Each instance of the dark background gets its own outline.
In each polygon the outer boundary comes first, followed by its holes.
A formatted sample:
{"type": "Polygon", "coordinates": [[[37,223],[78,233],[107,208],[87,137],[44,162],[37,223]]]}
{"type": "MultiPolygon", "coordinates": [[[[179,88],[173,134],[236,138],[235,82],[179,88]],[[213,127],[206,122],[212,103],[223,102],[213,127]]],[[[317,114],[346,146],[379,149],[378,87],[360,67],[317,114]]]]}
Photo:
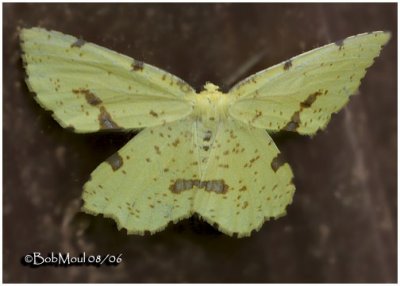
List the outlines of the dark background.
{"type": "Polygon", "coordinates": [[[397,278],[397,178],[397,109],[397,45],[397,4],[117,4],[3,4],[3,140],[3,227],[3,278],[5,282],[395,282],[397,278]],[[275,136],[278,145],[293,168],[297,191],[285,217],[267,223],[249,238],[239,239],[227,237],[196,218],[186,220],[153,236],[127,236],[125,231],[118,231],[112,220],[80,213],[82,187],[94,168],[129,140],[134,134],[101,134],[79,135],[64,130],[33,100],[25,85],[18,40],[18,27],[41,26],[77,36],[164,69],[184,79],[198,90],[207,80],[220,85],[226,90],[243,77],[318,46],[359,33],[378,30],[390,30],[393,37],[363,81],[359,95],[353,97],[347,107],[333,118],[327,129],[312,138],[286,134],[275,136]],[[51,251],[77,255],[84,251],[88,254],[122,254],[123,262],[117,266],[48,267],[31,268],[21,264],[21,257],[35,250],[46,254],[51,251]]]}

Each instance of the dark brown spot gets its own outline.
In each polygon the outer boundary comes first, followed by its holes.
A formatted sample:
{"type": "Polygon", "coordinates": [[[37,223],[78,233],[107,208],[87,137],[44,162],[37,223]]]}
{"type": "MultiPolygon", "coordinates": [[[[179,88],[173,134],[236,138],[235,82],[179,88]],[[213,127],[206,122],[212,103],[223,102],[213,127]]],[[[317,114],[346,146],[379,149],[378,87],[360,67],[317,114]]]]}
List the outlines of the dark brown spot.
{"type": "Polygon", "coordinates": [[[161,154],[159,146],[154,146],[154,148],[157,154],[160,155],[161,154]]]}
{"type": "Polygon", "coordinates": [[[292,115],[291,119],[284,128],[284,130],[289,131],[294,131],[299,127],[300,121],[300,113],[301,112],[297,111],[292,115]]]}
{"type": "Polygon", "coordinates": [[[87,89],[72,89],[73,93],[78,94],[82,94],[84,95],[86,100],[90,105],[94,106],[98,105],[102,103],[102,100],[95,95],[94,93],[87,89]]]}
{"type": "Polygon", "coordinates": [[[77,39],[72,45],[71,43],[71,48],[75,47],[80,48],[86,43],[81,37],[80,39],[77,39]]]}
{"type": "Polygon", "coordinates": [[[208,151],[209,150],[209,146],[203,146],[203,149],[204,151],[208,151]]]}
{"type": "Polygon", "coordinates": [[[280,153],[272,160],[271,164],[271,168],[272,168],[274,172],[278,172],[277,171],[283,164],[285,164],[285,162],[282,154],[280,153]]]}
{"type": "Polygon", "coordinates": [[[250,159],[250,163],[251,165],[261,157],[259,155],[254,158],[250,159]]]}
{"type": "Polygon", "coordinates": [[[192,180],[179,179],[175,181],[170,185],[169,190],[174,193],[180,193],[184,191],[192,189],[193,187],[202,188],[210,192],[214,192],[218,194],[224,194],[228,191],[229,187],[225,184],[224,180],[210,180],[208,181],[192,180]]]}
{"type": "Polygon", "coordinates": [[[252,119],[251,121],[253,122],[257,119],[262,116],[262,112],[261,111],[255,110],[256,114],[255,115],[252,119]]]}
{"type": "Polygon", "coordinates": [[[290,60],[289,60],[285,62],[284,66],[284,70],[288,70],[292,65],[292,61],[290,60]]]}
{"type": "Polygon", "coordinates": [[[111,116],[106,110],[104,106],[101,106],[100,109],[100,113],[98,118],[100,123],[100,128],[103,129],[119,129],[120,127],[112,120],[111,116]]]}
{"type": "Polygon", "coordinates": [[[306,100],[300,103],[301,108],[309,108],[314,103],[318,96],[322,95],[322,92],[318,91],[309,95],[306,100]]]}
{"type": "Polygon", "coordinates": [[[178,138],[173,142],[172,141],[172,145],[175,147],[177,147],[179,145],[180,141],[178,138]]]}
{"type": "Polygon", "coordinates": [[[239,190],[240,191],[246,191],[247,189],[247,187],[246,186],[242,186],[239,190]]]}
{"type": "Polygon", "coordinates": [[[152,110],[150,110],[149,114],[154,117],[158,117],[158,114],[152,110]]]}
{"type": "Polygon", "coordinates": [[[144,63],[140,61],[136,60],[134,60],[131,66],[132,67],[132,71],[143,71],[144,65],[144,63]]]}
{"type": "Polygon", "coordinates": [[[249,162],[245,163],[243,167],[245,168],[249,167],[247,168],[252,168],[253,165],[255,161],[256,161],[261,158],[260,157],[259,155],[249,160],[249,162]]]}
{"type": "Polygon", "coordinates": [[[210,140],[212,136],[212,132],[209,130],[207,130],[204,135],[203,140],[206,141],[210,141],[210,140]]]}
{"type": "Polygon", "coordinates": [[[109,163],[113,170],[114,171],[118,170],[123,164],[123,160],[121,156],[120,156],[118,152],[116,152],[107,159],[106,160],[107,163],[109,163]]]}

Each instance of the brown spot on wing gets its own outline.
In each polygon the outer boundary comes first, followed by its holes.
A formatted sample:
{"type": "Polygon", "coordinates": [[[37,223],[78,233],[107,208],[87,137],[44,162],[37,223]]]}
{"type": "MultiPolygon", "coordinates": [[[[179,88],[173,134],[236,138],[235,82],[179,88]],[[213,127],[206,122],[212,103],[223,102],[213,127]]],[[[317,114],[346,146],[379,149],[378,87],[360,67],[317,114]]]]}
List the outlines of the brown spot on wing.
{"type": "Polygon", "coordinates": [[[158,113],[154,112],[156,111],[150,110],[149,114],[154,117],[158,117],[158,113]]]}
{"type": "Polygon", "coordinates": [[[322,95],[322,92],[318,91],[309,95],[306,100],[300,103],[301,108],[309,108],[314,103],[318,96],[322,95]]]}
{"type": "Polygon", "coordinates": [[[177,147],[178,146],[180,142],[179,138],[177,138],[173,143],[172,141],[172,145],[175,147],[177,147]]]}
{"type": "Polygon", "coordinates": [[[282,154],[280,153],[272,160],[271,164],[271,168],[272,168],[274,172],[278,172],[277,171],[281,166],[285,164],[285,162],[282,154]]]}
{"type": "Polygon", "coordinates": [[[76,48],[81,48],[86,42],[81,38],[77,39],[72,45],[71,43],[71,48],[78,47],[76,48]]]}
{"type": "Polygon", "coordinates": [[[289,131],[294,131],[299,127],[300,123],[300,111],[296,111],[292,116],[290,120],[284,128],[284,130],[289,131]]]}
{"type": "Polygon", "coordinates": [[[157,154],[160,155],[161,155],[160,149],[158,145],[157,147],[155,144],[154,148],[157,154]]]}
{"type": "Polygon", "coordinates": [[[111,116],[107,111],[104,106],[101,106],[100,109],[100,113],[98,118],[99,120],[101,130],[102,129],[119,129],[120,127],[112,120],[111,116]]]}
{"type": "Polygon", "coordinates": [[[94,93],[87,89],[82,89],[83,88],[79,89],[73,89],[72,92],[76,94],[82,94],[84,95],[86,100],[90,105],[94,106],[98,105],[102,103],[102,100],[94,94],[94,93]]]}
{"type": "Polygon", "coordinates": [[[262,116],[262,111],[255,110],[256,113],[254,117],[252,118],[251,122],[253,122],[258,119],[258,118],[262,116]]]}
{"type": "Polygon", "coordinates": [[[257,156],[249,160],[249,162],[245,163],[243,167],[246,168],[252,168],[255,161],[256,162],[259,158],[260,160],[260,156],[258,154],[257,156]]]}
{"type": "Polygon", "coordinates": [[[290,60],[286,61],[283,68],[285,69],[283,70],[290,70],[288,69],[292,66],[292,62],[293,61],[290,60]]]}
{"type": "Polygon", "coordinates": [[[290,120],[283,129],[287,131],[295,131],[299,127],[301,122],[300,117],[300,113],[304,110],[302,109],[310,108],[317,98],[319,96],[323,94],[327,95],[328,91],[329,90],[319,90],[309,95],[304,101],[300,103],[300,108],[298,111],[294,112],[290,120]]]}
{"type": "Polygon", "coordinates": [[[132,71],[142,71],[144,67],[144,63],[140,61],[136,60],[134,60],[131,66],[132,67],[132,71]]]}
{"type": "Polygon", "coordinates": [[[109,163],[113,170],[114,171],[118,170],[123,164],[123,158],[118,154],[120,153],[116,152],[107,159],[106,160],[107,163],[109,163]]]}
{"type": "Polygon", "coordinates": [[[206,141],[210,141],[211,137],[212,137],[212,133],[211,130],[207,130],[204,135],[203,140],[206,141]]]}
{"type": "Polygon", "coordinates": [[[224,180],[213,180],[209,181],[205,181],[207,182],[205,190],[210,192],[212,191],[218,193],[218,194],[222,193],[226,193],[226,192],[228,188],[229,187],[225,184],[224,180]]]}
{"type": "Polygon", "coordinates": [[[169,190],[174,193],[180,193],[187,190],[193,189],[193,187],[201,188],[207,190],[205,191],[214,192],[218,194],[224,194],[228,191],[229,187],[225,182],[224,180],[207,180],[209,181],[192,180],[191,180],[180,179],[176,180],[170,185],[169,190]]]}

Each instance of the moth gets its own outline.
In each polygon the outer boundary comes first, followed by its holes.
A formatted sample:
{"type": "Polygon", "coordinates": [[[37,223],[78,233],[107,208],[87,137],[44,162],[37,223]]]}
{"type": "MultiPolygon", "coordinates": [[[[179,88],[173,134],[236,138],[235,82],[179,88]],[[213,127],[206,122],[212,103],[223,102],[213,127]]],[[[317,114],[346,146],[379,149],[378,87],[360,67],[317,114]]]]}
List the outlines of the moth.
{"type": "Polygon", "coordinates": [[[199,94],[185,81],[163,70],[113,51],[68,35],[39,28],[21,29],[20,37],[29,90],[37,94],[35,98],[42,107],[49,110],[62,127],[81,133],[115,130],[122,131],[142,130],[122,148],[94,170],[83,191],[83,211],[93,215],[102,214],[115,220],[119,228],[126,228],[129,234],[154,233],[163,229],[171,222],[176,222],[196,214],[225,234],[240,237],[249,236],[253,230],[259,230],[266,220],[284,215],[287,205],[291,203],[295,189],[292,172],[268,133],[284,130],[310,136],[326,126],[332,115],[344,107],[352,94],[356,92],[366,71],[391,37],[389,33],[380,31],[356,35],[302,54],[252,75],[233,86],[227,94],[211,83],[206,83],[199,94]]]}

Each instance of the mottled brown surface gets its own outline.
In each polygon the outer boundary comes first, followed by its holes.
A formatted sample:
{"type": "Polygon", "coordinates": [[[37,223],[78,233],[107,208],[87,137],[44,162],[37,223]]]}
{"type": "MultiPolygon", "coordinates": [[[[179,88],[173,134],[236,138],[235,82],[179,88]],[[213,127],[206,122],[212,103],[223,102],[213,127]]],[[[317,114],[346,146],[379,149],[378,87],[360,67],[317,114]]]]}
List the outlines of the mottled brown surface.
{"type": "Polygon", "coordinates": [[[396,107],[397,17],[395,4],[361,4],[305,5],[299,4],[247,5],[214,4],[204,5],[100,5],[4,4],[3,65],[4,78],[3,123],[4,146],[3,201],[4,226],[3,233],[4,282],[396,282],[397,232],[396,156],[397,138],[396,107]],[[134,134],[103,134],[80,135],[62,129],[32,98],[25,86],[17,31],[18,27],[40,26],[75,35],[167,70],[183,78],[198,90],[207,80],[220,85],[226,90],[236,81],[261,69],[282,61],[314,47],[366,31],[391,30],[393,38],[364,80],[360,92],[339,115],[334,116],[327,129],[312,138],[285,134],[275,136],[282,153],[293,168],[297,190],[287,215],[279,220],[266,223],[260,231],[249,238],[237,239],[222,235],[206,224],[196,219],[187,220],[153,236],[126,236],[124,231],[118,231],[112,220],[80,213],[82,187],[94,168],[121,147],[134,134]],[[99,254],[122,254],[123,262],[117,266],[51,267],[31,268],[21,265],[21,257],[33,251],[99,254]]]}

